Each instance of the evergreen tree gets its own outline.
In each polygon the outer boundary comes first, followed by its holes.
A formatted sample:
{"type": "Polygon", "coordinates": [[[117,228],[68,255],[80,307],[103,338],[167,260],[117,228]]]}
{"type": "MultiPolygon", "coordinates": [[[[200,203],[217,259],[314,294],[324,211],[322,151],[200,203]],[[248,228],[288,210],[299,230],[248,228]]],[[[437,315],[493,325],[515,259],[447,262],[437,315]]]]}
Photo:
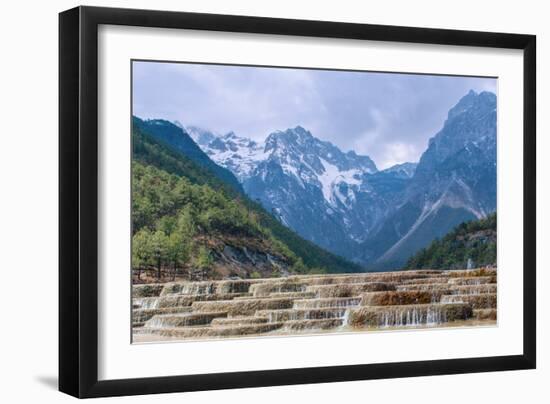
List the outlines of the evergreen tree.
{"type": "Polygon", "coordinates": [[[195,264],[196,268],[200,271],[201,277],[204,278],[207,276],[208,272],[211,268],[213,263],[213,259],[211,253],[209,249],[203,246],[200,246],[195,260],[195,264]]]}
{"type": "Polygon", "coordinates": [[[149,230],[145,228],[143,228],[134,235],[132,239],[132,262],[133,268],[138,269],[138,279],[142,278],[141,277],[141,271],[149,266],[153,264],[153,247],[151,243],[151,234],[149,230]]]}
{"type": "Polygon", "coordinates": [[[153,254],[152,255],[157,268],[157,279],[161,280],[162,270],[162,265],[165,263],[169,249],[169,239],[164,232],[158,230],[151,234],[150,241],[151,246],[153,254]]]}

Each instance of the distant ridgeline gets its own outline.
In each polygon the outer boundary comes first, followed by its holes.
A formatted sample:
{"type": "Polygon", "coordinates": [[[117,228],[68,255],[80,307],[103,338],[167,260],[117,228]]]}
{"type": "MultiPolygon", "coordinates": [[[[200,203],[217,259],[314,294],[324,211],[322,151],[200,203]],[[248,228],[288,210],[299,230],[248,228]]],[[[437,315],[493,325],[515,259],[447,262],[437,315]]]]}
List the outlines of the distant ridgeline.
{"type": "Polygon", "coordinates": [[[497,215],[494,213],[485,218],[462,223],[442,238],[434,240],[428,247],[422,249],[407,261],[405,268],[410,269],[452,269],[474,267],[479,267],[496,264],[497,215]]]}
{"type": "Polygon", "coordinates": [[[363,271],[361,267],[326,251],[299,236],[246,196],[234,175],[228,170],[215,164],[193,141],[183,129],[167,121],[161,120],[144,120],[134,117],[132,131],[133,156],[132,179],[132,221],[133,225],[132,262],[140,277],[142,269],[155,269],[158,277],[174,276],[181,273],[188,274],[194,279],[211,279],[235,276],[245,278],[284,275],[293,273],[354,272],[363,271]]]}

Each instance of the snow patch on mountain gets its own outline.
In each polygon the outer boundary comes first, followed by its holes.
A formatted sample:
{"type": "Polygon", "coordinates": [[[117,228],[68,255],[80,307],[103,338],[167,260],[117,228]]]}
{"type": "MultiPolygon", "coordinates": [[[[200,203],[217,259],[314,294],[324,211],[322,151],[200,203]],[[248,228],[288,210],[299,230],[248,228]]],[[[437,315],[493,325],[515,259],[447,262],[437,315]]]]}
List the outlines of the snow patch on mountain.
{"type": "Polygon", "coordinates": [[[324,169],[322,173],[318,174],[317,178],[320,184],[324,199],[330,204],[334,206],[336,202],[335,197],[343,204],[346,205],[348,198],[354,198],[353,191],[349,192],[344,196],[341,192],[338,186],[341,182],[350,185],[360,185],[362,181],[361,181],[360,177],[363,172],[357,169],[347,170],[340,170],[337,166],[330,163],[321,157],[320,159],[324,169]]]}

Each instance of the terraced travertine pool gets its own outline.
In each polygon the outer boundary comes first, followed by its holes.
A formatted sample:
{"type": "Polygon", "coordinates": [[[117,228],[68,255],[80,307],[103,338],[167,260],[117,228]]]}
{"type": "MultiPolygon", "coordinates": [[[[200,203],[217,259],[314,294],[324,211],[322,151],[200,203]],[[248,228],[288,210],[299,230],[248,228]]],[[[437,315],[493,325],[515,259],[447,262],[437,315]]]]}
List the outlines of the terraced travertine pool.
{"type": "Polygon", "coordinates": [[[133,343],[142,342],[266,336],[295,335],[318,333],[489,325],[495,325],[497,316],[497,270],[484,268],[469,270],[425,270],[338,275],[306,275],[281,278],[230,280],[133,285],[132,305],[133,343]]]}

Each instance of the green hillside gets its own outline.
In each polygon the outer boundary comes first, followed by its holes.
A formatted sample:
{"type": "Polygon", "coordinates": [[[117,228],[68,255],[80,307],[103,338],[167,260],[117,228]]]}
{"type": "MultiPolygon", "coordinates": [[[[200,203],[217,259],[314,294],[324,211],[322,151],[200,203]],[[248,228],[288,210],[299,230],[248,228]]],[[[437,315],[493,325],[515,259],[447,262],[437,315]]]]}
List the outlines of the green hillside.
{"type": "MultiPolygon", "coordinates": [[[[246,276],[252,274],[252,267],[247,271],[232,270],[220,265],[228,248],[232,251],[240,251],[244,246],[249,255],[253,254],[258,257],[270,257],[274,265],[266,265],[261,276],[272,276],[281,269],[291,272],[308,272],[300,264],[300,260],[282,243],[272,236],[270,232],[258,222],[257,216],[240,203],[225,197],[223,193],[205,185],[192,184],[187,178],[170,174],[151,165],[146,166],[134,161],[132,171],[132,221],[133,225],[132,254],[133,267],[138,270],[155,268],[159,279],[163,272],[175,273],[198,271],[202,273],[201,277],[212,279],[228,276],[246,276]]],[[[238,263],[239,257],[234,257],[232,263],[238,263]]]]}
{"type": "MultiPolygon", "coordinates": [[[[216,177],[209,169],[200,166],[183,154],[147,133],[142,126],[133,125],[133,145],[132,214],[135,255],[133,261],[136,265],[159,267],[170,265],[170,260],[165,257],[161,263],[155,261],[150,254],[144,258],[139,256],[139,248],[151,251],[153,236],[165,244],[164,250],[170,251],[170,236],[174,239],[172,244],[184,244],[190,247],[178,253],[173,251],[164,255],[180,256],[171,264],[181,267],[192,266],[197,267],[202,254],[203,261],[216,258],[216,251],[222,251],[228,246],[232,249],[238,247],[278,259],[281,265],[293,273],[336,272],[360,272],[362,268],[328,252],[305,240],[284,226],[258,204],[247,198],[240,190],[216,177]]],[[[245,275],[251,275],[249,270],[245,275]]]]}
{"type": "Polygon", "coordinates": [[[429,246],[420,250],[408,260],[405,266],[406,269],[460,269],[468,267],[468,261],[474,267],[480,267],[488,265],[496,265],[496,249],[497,217],[496,213],[494,213],[481,220],[474,220],[462,223],[442,238],[434,240],[429,246]]]}

